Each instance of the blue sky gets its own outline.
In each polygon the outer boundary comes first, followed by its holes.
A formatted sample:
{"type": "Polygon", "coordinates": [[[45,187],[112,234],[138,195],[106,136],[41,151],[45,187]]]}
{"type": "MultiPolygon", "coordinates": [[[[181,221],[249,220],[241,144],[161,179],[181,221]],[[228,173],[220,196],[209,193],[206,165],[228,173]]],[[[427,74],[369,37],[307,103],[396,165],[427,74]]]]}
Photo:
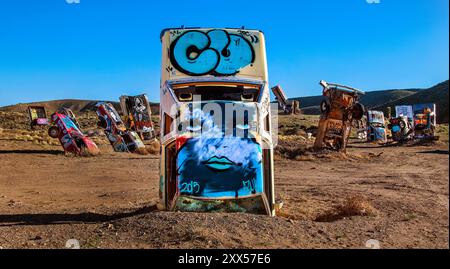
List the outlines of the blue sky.
{"type": "Polygon", "coordinates": [[[158,101],[161,54],[159,35],[162,28],[182,26],[244,27],[264,30],[266,36],[270,85],[281,84],[289,97],[321,94],[321,89],[318,83],[321,79],[351,85],[368,91],[395,88],[428,87],[448,79],[449,69],[449,0],[380,0],[380,4],[368,4],[366,0],[307,0],[245,1],[241,0],[191,1],[105,0],[80,0],[80,4],[69,4],[64,0],[0,0],[0,106],[22,102],[70,98],[85,99],[117,100],[120,95],[147,93],[152,101],[158,101]]]}

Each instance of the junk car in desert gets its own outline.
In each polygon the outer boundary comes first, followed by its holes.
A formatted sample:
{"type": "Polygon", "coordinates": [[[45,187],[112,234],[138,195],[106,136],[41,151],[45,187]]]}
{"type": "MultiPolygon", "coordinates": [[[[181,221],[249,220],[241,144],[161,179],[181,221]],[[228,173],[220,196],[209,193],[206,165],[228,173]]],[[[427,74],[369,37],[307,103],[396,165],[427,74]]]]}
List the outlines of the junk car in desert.
{"type": "Polygon", "coordinates": [[[120,96],[120,102],[123,113],[126,117],[126,122],[129,129],[138,133],[142,140],[151,140],[155,138],[155,133],[154,126],[152,120],[151,108],[148,99],[148,97],[144,94],[136,96],[120,96]]]}
{"type": "Polygon", "coordinates": [[[96,105],[97,109],[97,113],[99,120],[98,125],[103,128],[106,136],[113,148],[117,152],[134,152],[140,149],[146,148],[141,139],[137,133],[133,131],[128,130],[125,125],[117,111],[111,103],[99,103],[96,105]]]}
{"type": "Polygon", "coordinates": [[[41,106],[29,106],[28,108],[28,112],[30,121],[30,125],[33,130],[37,127],[42,126],[48,126],[49,124],[49,120],[48,120],[46,111],[45,107],[41,106]]]}
{"type": "Polygon", "coordinates": [[[160,115],[161,119],[161,159],[160,194],[162,207],[167,210],[219,212],[245,212],[275,215],[275,206],[273,172],[273,145],[271,133],[270,90],[268,86],[268,80],[264,34],[256,30],[232,29],[225,28],[215,29],[199,28],[197,29],[166,29],[161,34],[163,61],[162,66],[160,115]]]}
{"type": "Polygon", "coordinates": [[[379,142],[386,143],[387,141],[387,137],[385,121],[384,114],[382,111],[368,110],[367,115],[367,138],[369,142],[379,142]]]}
{"type": "Polygon", "coordinates": [[[72,111],[66,109],[60,110],[51,115],[51,120],[54,126],[50,127],[48,131],[49,136],[53,138],[58,138],[65,152],[69,152],[77,155],[81,155],[84,151],[94,155],[99,153],[99,150],[96,144],[80,130],[79,126],[76,124],[76,120],[72,111]]]}
{"type": "Polygon", "coordinates": [[[400,142],[408,140],[412,138],[414,134],[414,131],[409,121],[407,116],[397,116],[399,117],[392,118],[389,120],[388,129],[390,129],[392,134],[392,139],[395,141],[400,142]]]}
{"type": "Polygon", "coordinates": [[[323,99],[320,105],[320,108],[322,113],[319,123],[319,127],[314,146],[316,150],[329,146],[335,149],[345,152],[352,124],[354,120],[361,120],[364,115],[364,106],[359,102],[359,98],[364,92],[351,87],[338,84],[328,83],[322,80],[320,84],[323,88],[323,99]]]}

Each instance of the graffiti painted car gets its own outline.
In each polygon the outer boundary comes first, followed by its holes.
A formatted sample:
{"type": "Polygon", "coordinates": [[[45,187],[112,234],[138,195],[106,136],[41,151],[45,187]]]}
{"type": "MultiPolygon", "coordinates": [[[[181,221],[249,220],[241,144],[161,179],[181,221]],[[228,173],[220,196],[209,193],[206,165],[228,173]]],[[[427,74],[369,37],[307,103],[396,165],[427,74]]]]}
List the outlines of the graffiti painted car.
{"type": "Polygon", "coordinates": [[[99,153],[99,150],[96,144],[80,130],[73,120],[74,116],[68,115],[63,111],[58,111],[51,115],[51,120],[54,126],[50,127],[48,131],[49,136],[53,138],[58,138],[65,152],[72,153],[76,155],[80,155],[88,153],[92,155],[95,155],[99,153]]]}
{"type": "Polygon", "coordinates": [[[125,125],[117,111],[111,103],[99,103],[96,105],[97,109],[97,114],[99,119],[98,126],[104,128],[104,132],[106,136],[113,148],[117,152],[135,152],[141,149],[145,149],[145,146],[138,134],[136,132],[128,130],[125,125]]]}
{"type": "Polygon", "coordinates": [[[321,117],[319,123],[319,127],[314,146],[317,151],[327,146],[345,153],[353,121],[360,121],[364,115],[364,106],[359,101],[359,97],[365,93],[357,89],[342,85],[329,83],[321,80],[320,84],[323,88],[323,99],[320,105],[321,112],[321,117]]]}
{"type": "Polygon", "coordinates": [[[30,121],[30,125],[32,129],[33,129],[40,126],[47,126],[49,125],[49,121],[47,117],[47,114],[44,106],[29,106],[28,108],[28,112],[30,121]]]}
{"type": "Polygon", "coordinates": [[[417,104],[412,106],[413,110],[414,130],[414,134],[415,138],[420,139],[426,139],[428,138],[435,139],[436,117],[436,104],[417,104]]]}
{"type": "Polygon", "coordinates": [[[367,115],[367,138],[369,142],[379,142],[386,143],[387,141],[386,125],[383,111],[368,110],[367,115]]]}
{"type": "Polygon", "coordinates": [[[126,122],[128,126],[128,128],[138,133],[143,140],[150,140],[155,138],[155,134],[154,127],[151,117],[151,108],[148,99],[148,97],[144,94],[136,96],[120,96],[120,102],[123,113],[125,114],[127,118],[126,122]]]}
{"type": "Polygon", "coordinates": [[[395,141],[399,142],[406,141],[412,138],[414,134],[414,131],[407,116],[399,116],[395,118],[392,118],[389,120],[388,129],[390,129],[392,134],[392,139],[395,141]]]}
{"type": "Polygon", "coordinates": [[[167,210],[218,212],[247,212],[274,215],[275,211],[273,172],[273,142],[271,134],[270,90],[268,85],[264,35],[259,30],[227,29],[167,29],[162,32],[162,55],[161,104],[160,108],[161,124],[161,156],[160,195],[162,207],[167,210]]]}

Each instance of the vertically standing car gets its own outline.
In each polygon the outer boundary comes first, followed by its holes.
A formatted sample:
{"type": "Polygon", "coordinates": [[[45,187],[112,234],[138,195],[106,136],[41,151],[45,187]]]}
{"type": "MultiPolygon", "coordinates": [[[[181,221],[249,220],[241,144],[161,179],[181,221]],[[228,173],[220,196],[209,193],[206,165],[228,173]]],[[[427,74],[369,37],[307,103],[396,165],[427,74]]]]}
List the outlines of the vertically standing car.
{"type": "Polygon", "coordinates": [[[104,128],[104,132],[109,141],[116,152],[135,152],[141,149],[145,149],[145,146],[138,134],[136,132],[128,130],[122,120],[119,114],[111,103],[100,102],[96,105],[97,109],[97,114],[99,119],[98,126],[104,128]]]}
{"type": "Polygon", "coordinates": [[[412,138],[414,134],[414,131],[407,116],[400,115],[396,115],[398,116],[389,120],[388,129],[390,129],[392,134],[392,138],[394,141],[401,142],[406,141],[412,138]]]}
{"type": "Polygon", "coordinates": [[[120,96],[120,102],[123,113],[127,118],[126,122],[128,126],[127,127],[133,131],[137,132],[143,140],[151,140],[155,138],[155,132],[154,127],[151,116],[152,116],[151,108],[148,99],[148,97],[144,94],[136,96],[120,96]]]}
{"type": "Polygon", "coordinates": [[[386,143],[387,141],[386,125],[384,115],[385,114],[381,111],[369,110],[367,112],[367,138],[369,142],[379,142],[386,143]]]}
{"type": "Polygon", "coordinates": [[[28,112],[30,121],[30,125],[32,129],[33,129],[40,126],[48,126],[49,124],[49,120],[48,120],[46,111],[45,107],[41,106],[29,106],[28,108],[28,112]]]}
{"type": "Polygon", "coordinates": [[[414,128],[415,138],[420,139],[439,139],[435,136],[436,122],[436,105],[431,103],[426,104],[418,104],[411,106],[413,107],[414,123],[414,128]]]}
{"type": "Polygon", "coordinates": [[[264,36],[261,31],[255,30],[220,28],[164,29],[161,35],[162,47],[162,72],[160,97],[161,139],[160,188],[161,206],[166,210],[217,212],[244,212],[275,215],[275,207],[273,164],[273,146],[271,120],[270,97],[264,36]]]}
{"type": "Polygon", "coordinates": [[[322,80],[320,84],[323,88],[323,99],[320,105],[321,115],[318,131],[315,142],[314,147],[317,150],[321,149],[327,146],[346,153],[346,149],[353,121],[360,121],[364,115],[364,106],[359,102],[359,98],[364,92],[351,87],[332,83],[328,83],[322,80]]]}

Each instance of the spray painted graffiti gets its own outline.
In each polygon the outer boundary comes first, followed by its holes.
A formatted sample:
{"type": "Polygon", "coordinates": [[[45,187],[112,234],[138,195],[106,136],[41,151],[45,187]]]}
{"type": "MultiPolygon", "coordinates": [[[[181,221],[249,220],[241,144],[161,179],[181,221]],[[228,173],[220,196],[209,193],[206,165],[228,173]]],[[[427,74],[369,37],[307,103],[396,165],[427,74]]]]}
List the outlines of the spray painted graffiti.
{"type": "MultiPolygon", "coordinates": [[[[251,42],[241,35],[231,34],[224,30],[212,30],[207,33],[195,30],[191,30],[181,35],[171,44],[170,57],[172,65],[180,72],[193,76],[199,76],[211,74],[217,76],[229,76],[237,74],[243,68],[253,63],[255,59],[255,53],[253,48],[251,42]]],[[[252,38],[252,42],[259,42],[253,38],[252,38]]]]}
{"type": "Polygon", "coordinates": [[[235,198],[263,193],[262,154],[261,146],[254,139],[247,137],[241,137],[234,135],[225,135],[219,127],[213,123],[213,117],[198,110],[188,114],[188,121],[194,120],[199,117],[203,127],[208,126],[208,128],[204,128],[201,136],[190,138],[186,138],[180,137],[177,141],[178,156],[177,157],[178,186],[181,195],[200,197],[216,198],[223,197],[231,197],[235,198]]]}

